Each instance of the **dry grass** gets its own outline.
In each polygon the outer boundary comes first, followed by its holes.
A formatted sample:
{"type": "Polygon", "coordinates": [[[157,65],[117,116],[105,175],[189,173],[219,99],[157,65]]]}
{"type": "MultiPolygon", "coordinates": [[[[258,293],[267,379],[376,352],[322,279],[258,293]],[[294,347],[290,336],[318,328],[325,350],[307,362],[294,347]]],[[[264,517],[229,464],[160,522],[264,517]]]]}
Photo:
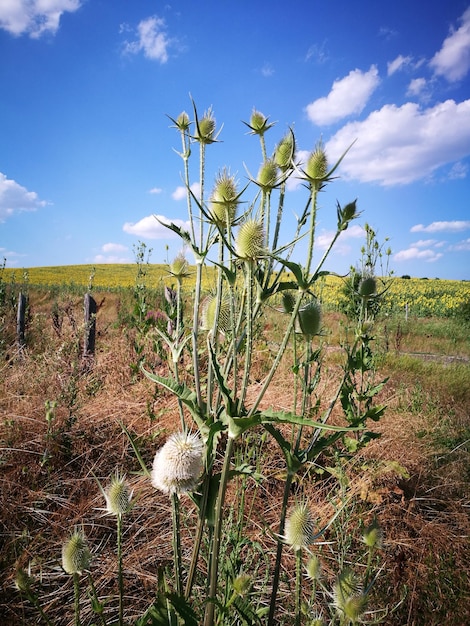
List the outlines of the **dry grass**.
{"type": "MultiPolygon", "coordinates": [[[[43,602],[58,626],[73,623],[68,609],[73,593],[71,581],[60,569],[61,544],[75,524],[83,526],[95,554],[93,568],[98,594],[103,598],[116,592],[115,521],[105,515],[95,476],[105,484],[117,467],[125,471],[137,496],[135,506],[125,518],[124,544],[127,618],[130,623],[152,601],[160,568],[171,564],[171,517],[168,499],[153,490],[143,475],[128,439],[122,434],[121,421],[136,437],[147,467],[168,433],[180,428],[175,399],[159,392],[146,379],[133,380],[129,366],[133,359],[131,336],[115,324],[120,303],[117,296],[107,295],[98,313],[97,355],[93,367],[83,371],[77,341],[80,337],[81,300],[74,300],[59,334],[53,330],[50,319],[51,303],[45,298],[32,305],[31,344],[20,359],[11,349],[0,373],[1,476],[0,481],[0,623],[13,626],[36,623],[36,616],[14,588],[15,569],[28,566],[41,584],[43,602]],[[45,401],[57,401],[56,416],[48,435],[45,413],[45,401]]],[[[382,622],[391,625],[462,625],[470,622],[468,575],[470,571],[469,528],[469,447],[464,435],[470,432],[468,372],[453,370],[461,383],[459,387],[445,383],[451,376],[442,374],[444,365],[434,363],[432,371],[420,366],[407,367],[396,359],[384,360],[380,372],[391,377],[381,399],[390,407],[376,429],[382,433],[381,439],[373,441],[347,469],[351,492],[357,496],[348,521],[351,533],[377,515],[386,537],[381,554],[383,568],[376,587],[376,607],[400,605],[382,622]]],[[[264,482],[257,488],[250,482],[246,494],[252,514],[247,532],[266,554],[273,553],[285,462],[276,447],[264,443],[262,450],[264,482]]],[[[328,520],[332,510],[329,500],[333,482],[310,471],[298,477],[295,487],[298,494],[307,495],[320,522],[328,520]]],[[[264,405],[290,410],[292,404],[292,376],[287,366],[278,375],[264,405]]],[[[333,344],[324,367],[325,374],[320,391],[323,404],[333,395],[340,371],[340,357],[333,344]]],[[[286,551],[280,593],[280,608],[288,606],[293,559],[286,551]]],[[[189,558],[195,506],[188,500],[183,542],[185,558],[189,558]]],[[[274,348],[266,342],[258,353],[253,392],[265,374],[265,355],[274,348]]],[[[325,553],[325,576],[334,576],[334,560],[325,553]]],[[[233,482],[229,499],[235,506],[241,494],[233,482]]],[[[204,581],[204,566],[202,562],[199,584],[204,581]]],[[[329,321],[334,327],[339,319],[333,315],[329,321]]],[[[290,623],[281,608],[280,619],[290,623]]],[[[90,623],[91,615],[84,615],[83,623],[90,623]]]]}

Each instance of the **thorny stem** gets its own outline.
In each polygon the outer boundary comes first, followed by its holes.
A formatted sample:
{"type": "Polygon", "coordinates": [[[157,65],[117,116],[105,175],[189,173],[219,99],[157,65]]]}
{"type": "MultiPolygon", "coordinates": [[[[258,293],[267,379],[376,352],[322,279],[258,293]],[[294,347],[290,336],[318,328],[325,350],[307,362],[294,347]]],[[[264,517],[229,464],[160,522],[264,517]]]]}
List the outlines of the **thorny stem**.
{"type": "Polygon", "coordinates": [[[119,625],[122,626],[123,624],[123,605],[124,587],[123,583],[122,552],[122,514],[118,512],[117,517],[117,552],[118,574],[119,605],[119,625]]]}
{"type": "Polygon", "coordinates": [[[296,562],[296,574],[295,597],[295,626],[301,626],[301,601],[302,579],[302,550],[298,549],[295,554],[296,562]]]}
{"type": "Polygon", "coordinates": [[[74,593],[74,606],[75,622],[75,626],[81,626],[80,615],[80,590],[79,575],[76,571],[73,575],[74,593]]]}
{"type": "Polygon", "coordinates": [[[172,511],[173,539],[173,549],[176,574],[176,590],[178,595],[181,596],[183,587],[182,582],[182,573],[181,550],[180,527],[179,502],[179,495],[174,491],[171,495],[172,511]]]}

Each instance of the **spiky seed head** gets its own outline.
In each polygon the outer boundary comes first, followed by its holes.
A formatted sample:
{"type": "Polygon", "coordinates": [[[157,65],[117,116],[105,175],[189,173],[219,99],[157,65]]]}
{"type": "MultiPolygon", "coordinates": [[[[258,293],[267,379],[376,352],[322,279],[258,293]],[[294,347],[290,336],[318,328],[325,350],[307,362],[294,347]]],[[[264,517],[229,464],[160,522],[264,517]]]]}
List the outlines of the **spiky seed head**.
{"type": "Polygon", "coordinates": [[[116,471],[116,473],[112,476],[109,487],[105,492],[106,508],[108,513],[116,516],[124,514],[129,510],[133,492],[128,485],[125,476],[116,471]]]}
{"type": "Polygon", "coordinates": [[[162,448],[156,453],[151,474],[151,481],[153,486],[165,493],[175,493],[180,494],[194,491],[202,472],[204,463],[203,455],[204,451],[204,445],[198,434],[187,432],[177,432],[170,436],[162,448]]]}
{"type": "Polygon", "coordinates": [[[176,126],[179,130],[183,132],[188,130],[190,126],[190,120],[188,115],[184,110],[183,112],[179,114],[179,115],[175,121],[176,122],[176,126]]]}
{"type": "Polygon", "coordinates": [[[202,118],[198,120],[198,124],[196,125],[195,138],[198,141],[202,143],[210,143],[214,141],[214,138],[216,126],[216,121],[213,115],[211,107],[207,112],[205,112],[202,118]]]}
{"type": "Polygon", "coordinates": [[[375,519],[363,532],[363,540],[366,545],[370,548],[378,548],[378,549],[382,547],[383,536],[382,531],[379,525],[375,519]]]}
{"type": "Polygon", "coordinates": [[[19,592],[28,592],[31,590],[32,580],[31,576],[22,568],[19,568],[16,573],[15,578],[15,585],[19,592]]]}
{"type": "Polygon", "coordinates": [[[357,577],[351,569],[347,568],[340,573],[334,586],[334,603],[339,613],[343,615],[355,623],[364,612],[366,608],[367,596],[363,593],[357,577]]]}
{"type": "Polygon", "coordinates": [[[304,170],[310,182],[318,187],[325,178],[328,172],[328,163],[326,153],[322,143],[319,143],[309,156],[304,170]]]}
{"type": "Polygon", "coordinates": [[[276,164],[281,170],[285,171],[290,168],[294,159],[296,147],[295,142],[295,137],[291,131],[284,136],[278,144],[275,149],[274,160],[276,164]]]}
{"type": "Polygon", "coordinates": [[[316,300],[312,300],[300,308],[298,315],[300,329],[302,334],[307,337],[312,337],[320,333],[321,325],[321,308],[316,300]]]}
{"type": "Polygon", "coordinates": [[[185,257],[183,252],[180,252],[174,259],[171,263],[169,268],[172,275],[176,277],[183,278],[188,275],[188,263],[185,257]]]}
{"type": "Polygon", "coordinates": [[[366,298],[370,297],[376,293],[376,281],[373,276],[369,276],[361,279],[358,287],[358,291],[359,295],[366,298]]]}
{"type": "Polygon", "coordinates": [[[75,528],[67,541],[62,545],[62,566],[67,574],[80,574],[89,567],[91,560],[91,556],[85,536],[82,530],[75,528]]]}
{"type": "Polygon", "coordinates": [[[215,223],[221,228],[225,228],[229,224],[233,224],[236,214],[238,203],[238,194],[237,183],[234,176],[229,174],[228,170],[223,170],[217,177],[215,183],[210,202],[210,211],[215,223]]]}
{"type": "Polygon", "coordinates": [[[295,298],[292,292],[286,291],[285,290],[282,294],[282,307],[284,312],[288,314],[292,313],[293,310],[295,305],[295,298]]]}
{"type": "Polygon", "coordinates": [[[241,597],[245,597],[249,593],[251,586],[251,577],[247,574],[239,574],[233,581],[232,585],[235,592],[241,597]]]}
{"type": "Polygon", "coordinates": [[[250,127],[252,128],[253,132],[259,134],[263,134],[267,128],[268,118],[264,114],[257,110],[253,108],[252,114],[250,118],[250,127]]]}
{"type": "MultiPolygon", "coordinates": [[[[215,318],[217,307],[217,298],[213,296],[208,296],[203,303],[202,318],[202,330],[209,331],[214,329],[215,318]]],[[[223,298],[220,303],[218,320],[216,329],[225,334],[230,328],[230,303],[228,298],[223,298]]]]}
{"type": "Polygon", "coordinates": [[[296,551],[306,548],[312,541],[314,529],[314,521],[307,503],[297,503],[292,509],[286,521],[284,539],[285,543],[292,547],[296,551]]]}
{"type": "Polygon", "coordinates": [[[263,256],[265,249],[265,235],[262,222],[255,219],[249,219],[242,224],[239,229],[236,244],[237,255],[242,259],[249,260],[255,260],[263,256]]]}
{"type": "Polygon", "coordinates": [[[258,173],[257,182],[260,187],[265,190],[269,190],[274,188],[278,181],[278,167],[273,159],[269,159],[262,164],[258,173]]]}
{"type": "Polygon", "coordinates": [[[306,573],[308,578],[313,581],[319,580],[321,576],[321,564],[319,559],[316,555],[312,554],[309,559],[306,565],[306,573]]]}

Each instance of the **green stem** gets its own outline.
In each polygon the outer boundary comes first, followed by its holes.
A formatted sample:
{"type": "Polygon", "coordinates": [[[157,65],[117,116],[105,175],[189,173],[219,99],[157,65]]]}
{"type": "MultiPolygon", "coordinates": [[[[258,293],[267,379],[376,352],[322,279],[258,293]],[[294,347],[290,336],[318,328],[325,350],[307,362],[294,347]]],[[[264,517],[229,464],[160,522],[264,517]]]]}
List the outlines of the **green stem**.
{"type": "Polygon", "coordinates": [[[175,569],[176,587],[177,594],[181,597],[183,592],[182,575],[181,549],[180,526],[179,503],[179,495],[174,491],[171,496],[172,510],[173,534],[173,549],[175,569]]]}
{"type": "Polygon", "coordinates": [[[48,626],[53,626],[51,622],[47,616],[42,608],[38,599],[36,595],[30,591],[25,591],[26,595],[28,599],[34,606],[38,611],[48,626]]]}
{"type": "Polygon", "coordinates": [[[74,602],[75,626],[81,626],[80,615],[80,591],[79,576],[78,572],[73,574],[74,592],[74,602]]]}
{"type": "Polygon", "coordinates": [[[190,597],[195,577],[200,550],[202,542],[203,532],[205,526],[206,512],[212,473],[209,469],[203,483],[202,496],[199,510],[199,514],[195,540],[186,584],[185,595],[186,600],[190,597]]]}
{"type": "Polygon", "coordinates": [[[123,579],[122,556],[122,514],[118,512],[117,517],[117,553],[118,575],[119,608],[119,625],[123,626],[124,590],[123,579]]]}
{"type": "Polygon", "coordinates": [[[298,549],[296,552],[296,575],[295,598],[295,626],[301,626],[301,600],[302,578],[302,550],[298,549]]]}
{"type": "Polygon", "coordinates": [[[214,626],[215,622],[215,603],[217,594],[218,582],[218,572],[221,536],[223,517],[223,510],[228,479],[234,443],[234,439],[229,437],[226,445],[224,462],[220,479],[215,515],[214,533],[211,547],[212,551],[210,557],[210,567],[209,574],[210,578],[208,599],[205,613],[204,626],[214,626]]]}
{"type": "Polygon", "coordinates": [[[316,215],[317,211],[317,190],[315,186],[312,186],[311,193],[311,218],[309,236],[309,241],[307,254],[306,271],[308,277],[310,271],[313,253],[315,238],[316,215]]]}
{"type": "Polygon", "coordinates": [[[251,367],[252,355],[252,345],[253,339],[252,335],[253,319],[253,262],[248,260],[245,264],[246,270],[246,286],[245,290],[246,294],[246,337],[244,370],[239,403],[239,408],[242,408],[245,400],[249,383],[249,376],[251,367]]]}

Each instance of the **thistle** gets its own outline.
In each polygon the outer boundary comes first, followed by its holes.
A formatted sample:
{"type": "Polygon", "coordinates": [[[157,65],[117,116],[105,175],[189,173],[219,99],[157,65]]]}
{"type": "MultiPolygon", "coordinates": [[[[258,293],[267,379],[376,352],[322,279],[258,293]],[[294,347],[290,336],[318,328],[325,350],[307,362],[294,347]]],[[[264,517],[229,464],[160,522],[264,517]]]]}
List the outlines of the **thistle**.
{"type": "Polygon", "coordinates": [[[319,142],[308,158],[304,172],[311,184],[313,186],[317,189],[321,188],[322,184],[327,176],[328,170],[328,163],[326,153],[322,142],[319,142]]]}
{"type": "Polygon", "coordinates": [[[367,596],[362,591],[356,576],[350,569],[345,569],[338,577],[337,581],[334,587],[334,603],[340,615],[355,623],[366,610],[367,596]]]}
{"type": "MultiPolygon", "coordinates": [[[[217,310],[217,298],[213,296],[208,296],[203,304],[202,321],[201,328],[205,331],[212,331],[216,322],[215,317],[217,310]]],[[[219,309],[217,323],[217,330],[224,334],[229,330],[231,325],[230,314],[230,302],[228,298],[222,298],[219,309]]]]}
{"type": "Polygon", "coordinates": [[[296,148],[295,137],[292,131],[290,131],[283,137],[276,147],[274,155],[274,161],[279,168],[283,171],[285,171],[292,167],[292,165],[295,155],[296,148]]]}
{"type": "Polygon", "coordinates": [[[257,178],[255,182],[260,186],[263,191],[269,191],[273,189],[278,183],[278,167],[274,160],[270,159],[263,163],[259,170],[257,178]]]}
{"type": "Polygon", "coordinates": [[[358,288],[358,292],[360,296],[364,298],[368,298],[372,296],[376,293],[376,279],[372,276],[367,276],[362,278],[359,284],[358,288]]]}
{"type": "Polygon", "coordinates": [[[321,576],[321,565],[320,561],[316,555],[311,555],[306,565],[305,571],[307,576],[310,580],[315,581],[319,580],[321,576]]]}
{"type": "Polygon", "coordinates": [[[314,528],[314,521],[307,503],[299,503],[294,506],[286,520],[285,533],[283,538],[286,544],[290,545],[296,551],[300,551],[308,547],[312,541],[314,528]]]}
{"type": "Polygon", "coordinates": [[[185,257],[183,252],[180,252],[169,265],[169,273],[173,276],[179,280],[183,279],[189,275],[188,268],[188,263],[185,257]]]}
{"type": "Polygon", "coordinates": [[[174,494],[180,494],[194,491],[202,472],[204,464],[203,456],[204,450],[204,445],[198,434],[186,432],[179,432],[171,435],[165,444],[155,455],[151,475],[151,481],[153,486],[165,493],[174,494]]]}
{"type": "Polygon", "coordinates": [[[321,309],[316,300],[311,300],[311,301],[302,306],[299,310],[298,317],[300,331],[305,337],[310,338],[319,334],[321,327],[321,309]]]}
{"type": "Polygon", "coordinates": [[[245,124],[250,128],[253,134],[257,134],[261,136],[274,125],[273,123],[269,124],[268,122],[269,118],[259,111],[253,108],[252,114],[250,118],[250,122],[245,124]]]}
{"type": "Polygon", "coordinates": [[[239,257],[244,260],[253,261],[259,259],[265,253],[265,235],[263,225],[261,222],[255,219],[249,219],[241,225],[238,234],[236,244],[236,250],[239,257]]]}
{"type": "Polygon", "coordinates": [[[202,118],[196,120],[196,125],[195,140],[203,144],[208,144],[212,143],[216,140],[215,133],[216,125],[216,121],[213,115],[212,108],[209,108],[204,114],[202,118]]]}

